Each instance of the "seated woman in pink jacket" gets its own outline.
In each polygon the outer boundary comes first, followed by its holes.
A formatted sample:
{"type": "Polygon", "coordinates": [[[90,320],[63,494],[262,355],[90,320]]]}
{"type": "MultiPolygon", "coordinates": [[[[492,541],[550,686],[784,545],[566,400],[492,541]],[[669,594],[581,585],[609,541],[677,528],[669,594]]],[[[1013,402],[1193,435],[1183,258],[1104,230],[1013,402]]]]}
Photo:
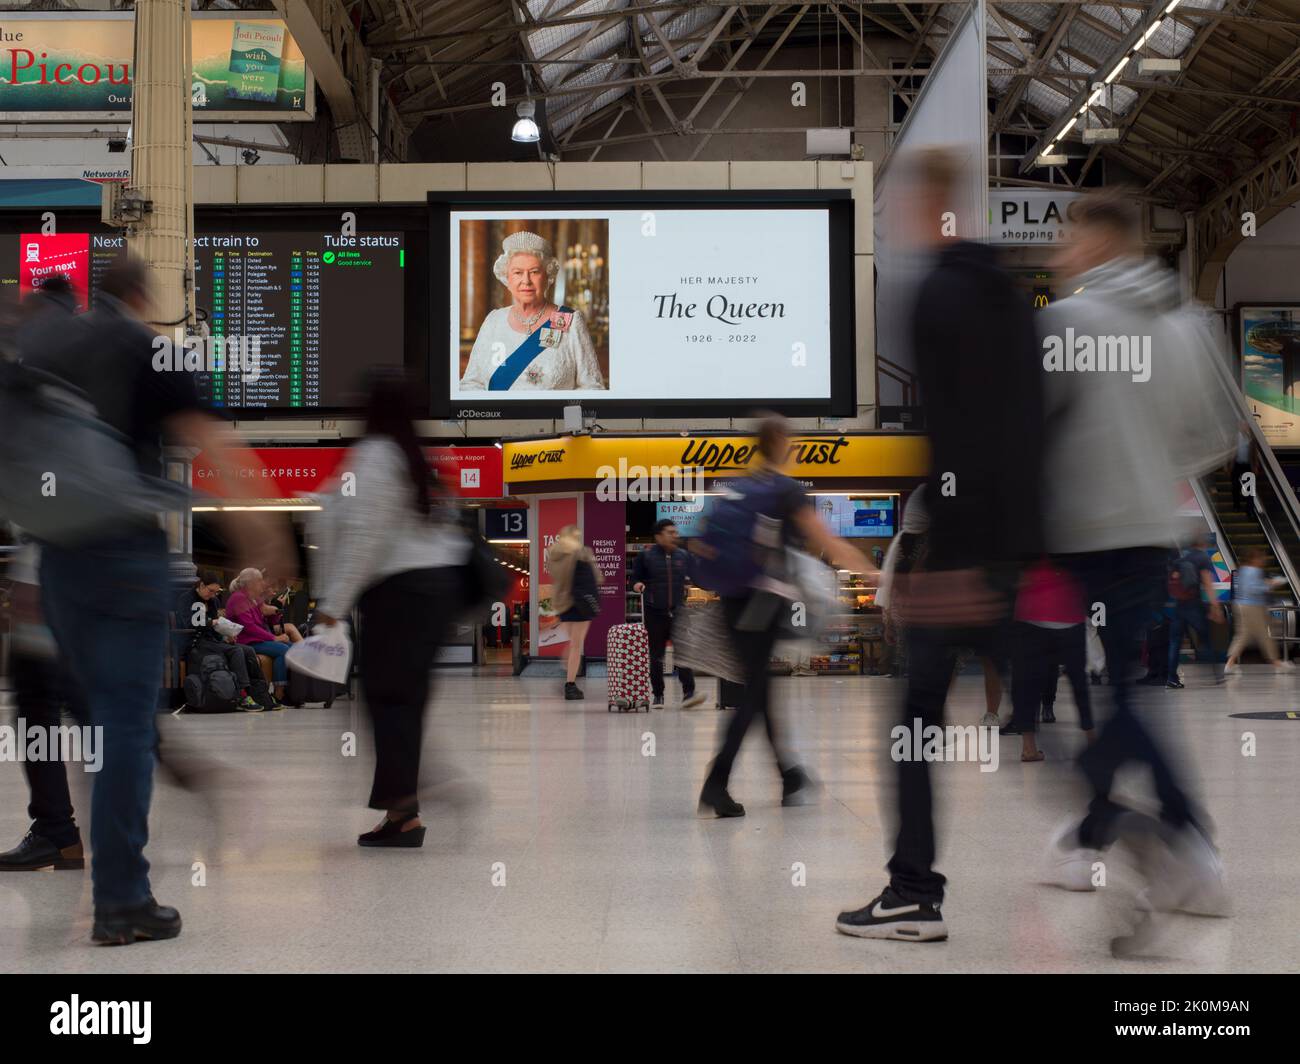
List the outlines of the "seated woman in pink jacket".
{"type": "Polygon", "coordinates": [[[231,585],[231,594],[226,604],[226,617],[244,627],[237,637],[239,643],[251,646],[256,653],[273,657],[273,681],[281,690],[287,681],[287,668],[285,660],[291,641],[288,635],[275,635],[267,625],[261,605],[261,598],[265,591],[265,582],[260,570],[250,567],[241,571],[231,585]]]}

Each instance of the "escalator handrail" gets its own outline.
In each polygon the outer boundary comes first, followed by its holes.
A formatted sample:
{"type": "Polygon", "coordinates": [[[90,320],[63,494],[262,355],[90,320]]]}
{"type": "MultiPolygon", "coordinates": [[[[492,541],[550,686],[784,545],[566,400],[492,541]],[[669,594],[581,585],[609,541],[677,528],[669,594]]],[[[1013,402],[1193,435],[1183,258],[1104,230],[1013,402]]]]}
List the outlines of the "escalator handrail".
{"type": "MultiPolygon", "coordinates": [[[[1239,420],[1249,425],[1255,451],[1259,456],[1270,485],[1282,503],[1282,508],[1296,538],[1300,540],[1300,503],[1271,446],[1265,438],[1238,384],[1234,381],[1222,359],[1216,358],[1211,360],[1239,416],[1239,420]]],[[[1271,519],[1255,498],[1255,509],[1271,549],[1288,581],[1293,596],[1300,596],[1300,576],[1271,519]]]]}

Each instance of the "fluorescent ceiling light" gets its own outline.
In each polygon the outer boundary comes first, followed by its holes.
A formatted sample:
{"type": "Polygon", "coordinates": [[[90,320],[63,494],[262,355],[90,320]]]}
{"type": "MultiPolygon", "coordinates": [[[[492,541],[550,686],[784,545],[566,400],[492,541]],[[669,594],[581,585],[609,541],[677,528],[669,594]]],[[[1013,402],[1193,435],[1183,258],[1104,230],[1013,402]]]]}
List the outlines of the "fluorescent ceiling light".
{"type": "MultiPolygon", "coordinates": [[[[1069,122],[1065,125],[1057,135],[1057,140],[1059,140],[1068,134],[1068,133],[1074,126],[1078,120],[1077,116],[1071,118],[1069,122]]],[[[1053,145],[1049,145],[1049,149],[1054,146],[1054,142],[1053,145]]]]}
{"type": "Polygon", "coordinates": [[[1105,80],[1105,84],[1110,84],[1123,70],[1127,64],[1130,58],[1127,54],[1111,72],[1105,80]]]}
{"type": "Polygon", "coordinates": [[[1158,31],[1162,24],[1163,19],[1157,19],[1146,32],[1143,37],[1139,46],[1143,45],[1158,31]]]}

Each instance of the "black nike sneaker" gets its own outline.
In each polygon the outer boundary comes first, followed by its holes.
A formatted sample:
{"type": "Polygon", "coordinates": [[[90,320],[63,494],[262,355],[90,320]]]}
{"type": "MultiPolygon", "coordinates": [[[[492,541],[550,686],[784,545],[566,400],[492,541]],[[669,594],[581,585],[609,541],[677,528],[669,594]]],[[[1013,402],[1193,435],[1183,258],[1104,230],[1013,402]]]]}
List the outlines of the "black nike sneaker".
{"type": "Polygon", "coordinates": [[[904,901],[888,886],[882,893],[860,910],[841,913],[836,922],[836,931],[856,937],[921,942],[947,940],[948,934],[938,906],[925,903],[915,903],[904,901]]]}

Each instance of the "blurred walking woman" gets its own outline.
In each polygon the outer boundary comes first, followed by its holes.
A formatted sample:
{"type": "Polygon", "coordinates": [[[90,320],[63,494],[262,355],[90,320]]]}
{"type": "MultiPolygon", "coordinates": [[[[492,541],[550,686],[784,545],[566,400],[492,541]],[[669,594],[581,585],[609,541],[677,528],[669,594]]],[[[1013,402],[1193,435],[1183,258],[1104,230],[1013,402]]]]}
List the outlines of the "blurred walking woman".
{"type": "Polygon", "coordinates": [[[360,685],[372,722],[377,762],[369,806],[387,814],[375,829],[358,837],[359,846],[420,847],[426,833],[419,817],[419,779],[424,713],[430,694],[430,670],[448,624],[460,610],[461,567],[468,558],[469,542],[448,522],[442,520],[430,496],[430,472],[415,433],[411,400],[417,393],[399,374],[383,373],[372,380],[365,437],[350,449],[340,468],[353,476],[354,494],[333,496],[326,505],[319,551],[321,570],[315,579],[324,589],[315,618],[329,626],[358,608],[360,685]]]}
{"type": "Polygon", "coordinates": [[[552,607],[565,627],[568,644],[565,655],[566,665],[566,681],[564,692],[565,700],[578,700],[585,697],[575,682],[581,665],[586,636],[592,620],[599,612],[598,588],[603,578],[591,549],[583,544],[580,528],[575,525],[566,525],[559,533],[547,553],[546,566],[552,581],[552,607]]]}

